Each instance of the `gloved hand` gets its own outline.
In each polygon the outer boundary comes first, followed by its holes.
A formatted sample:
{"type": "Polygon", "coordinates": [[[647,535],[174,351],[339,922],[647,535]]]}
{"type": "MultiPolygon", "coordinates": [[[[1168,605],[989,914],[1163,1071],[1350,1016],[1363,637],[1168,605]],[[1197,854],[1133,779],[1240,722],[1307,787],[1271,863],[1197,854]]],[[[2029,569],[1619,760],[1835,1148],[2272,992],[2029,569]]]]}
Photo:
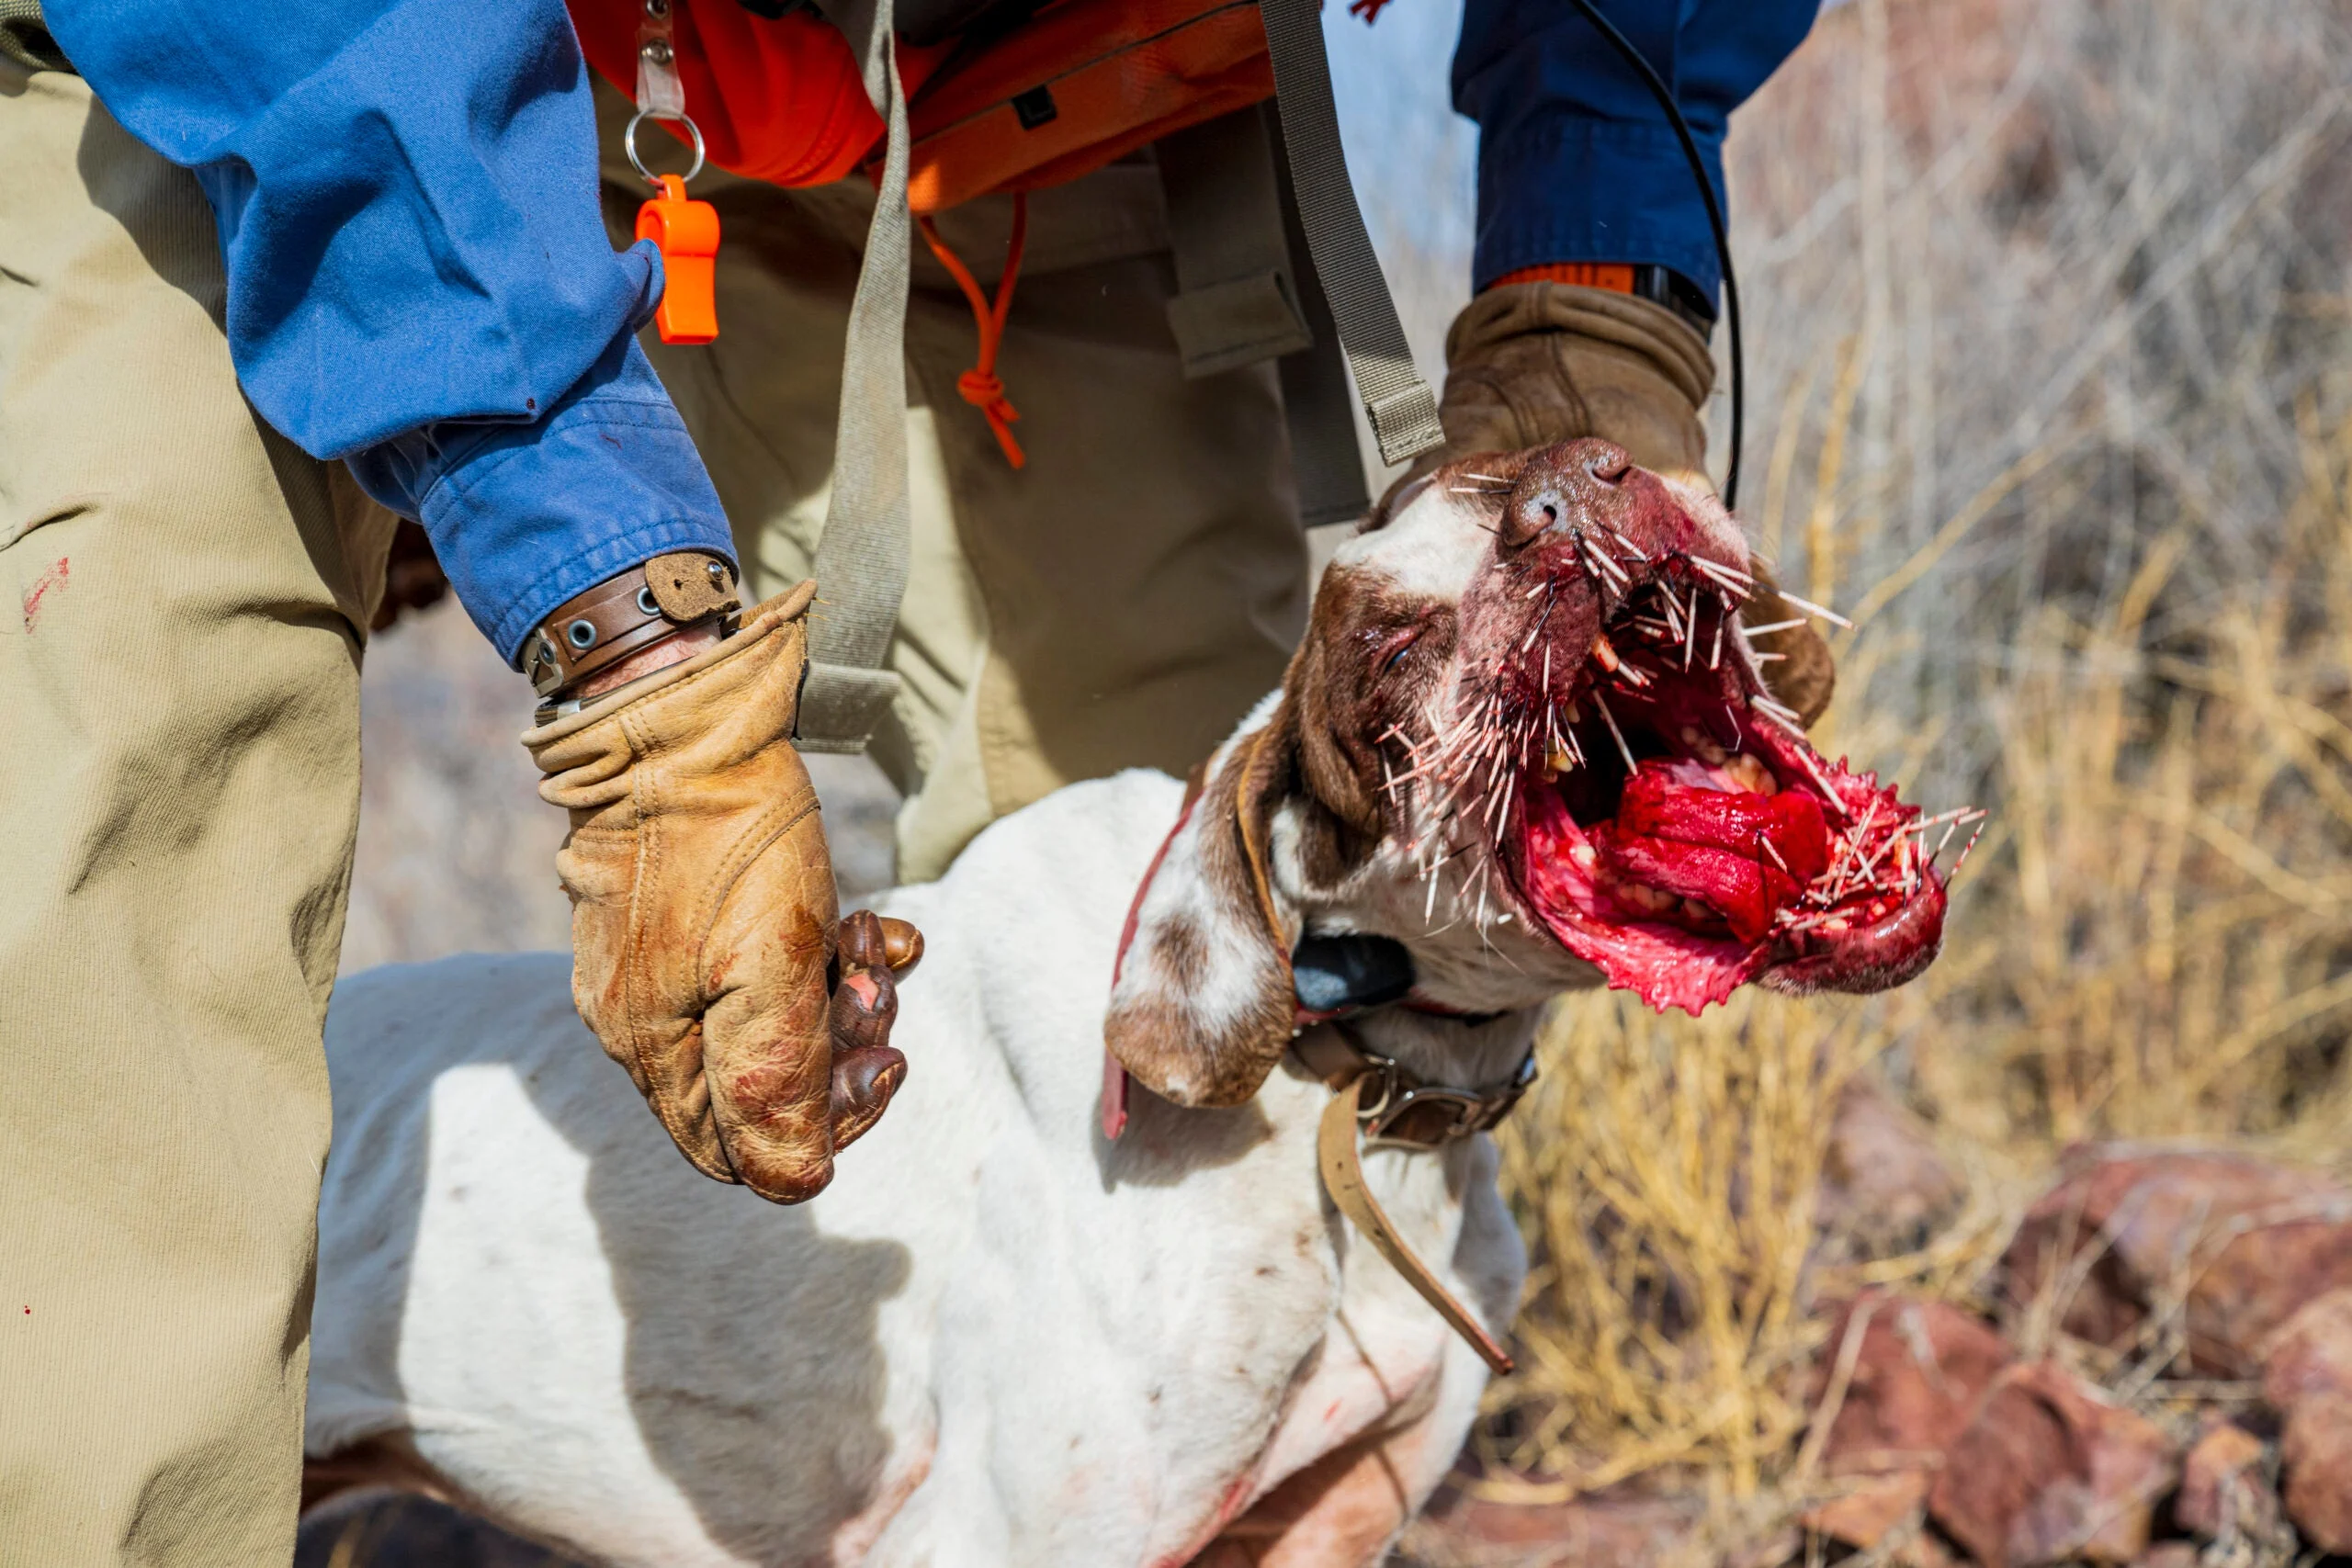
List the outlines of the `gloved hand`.
{"type": "Polygon", "coordinates": [[[912,967],[922,944],[913,926],[861,912],[837,922],[835,890],[814,787],[790,741],[806,661],[806,617],[814,585],[805,584],[752,610],[733,637],[524,736],[544,774],[540,795],[569,811],[572,829],[557,861],[560,881],[573,901],[574,1000],[581,1015],[629,1075],[682,1151],[703,1173],[783,1203],[807,1200],[831,1181],[833,1155],[876,1122],[906,1072],[904,1056],[886,1043],[897,1007],[893,971],[912,967]]]}
{"type": "MultiPolygon", "coordinates": [[[[1440,410],[1447,444],[1416,469],[1478,451],[1510,451],[1595,435],[1623,446],[1637,464],[1664,475],[1713,489],[1703,470],[1706,441],[1700,412],[1713,383],[1713,364],[1705,342],[1674,312],[1647,299],[1598,288],[1544,281],[1489,288],[1462,310],[1447,334],[1449,372],[1440,410]]],[[[1829,705],[1836,676],[1828,648],[1809,622],[1753,638],[1758,649],[1781,656],[1765,668],[1773,694],[1810,727],[1829,705]]],[[[1759,587],[1743,609],[1742,620],[1754,626],[1801,619],[1764,569],[1751,561],[1759,587]]]]}

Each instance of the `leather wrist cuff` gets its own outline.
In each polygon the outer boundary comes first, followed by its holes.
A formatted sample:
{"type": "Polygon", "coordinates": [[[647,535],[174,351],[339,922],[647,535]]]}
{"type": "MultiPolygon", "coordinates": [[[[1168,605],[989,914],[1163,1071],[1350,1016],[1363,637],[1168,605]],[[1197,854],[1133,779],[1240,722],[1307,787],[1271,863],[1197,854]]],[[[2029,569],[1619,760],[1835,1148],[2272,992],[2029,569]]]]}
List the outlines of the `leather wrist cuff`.
{"type": "Polygon", "coordinates": [[[605,668],[684,629],[741,610],[734,570],[722,558],[696,550],[662,555],[596,585],[558,606],[526,641],[522,653],[524,670],[539,696],[549,697],[605,668]]]}

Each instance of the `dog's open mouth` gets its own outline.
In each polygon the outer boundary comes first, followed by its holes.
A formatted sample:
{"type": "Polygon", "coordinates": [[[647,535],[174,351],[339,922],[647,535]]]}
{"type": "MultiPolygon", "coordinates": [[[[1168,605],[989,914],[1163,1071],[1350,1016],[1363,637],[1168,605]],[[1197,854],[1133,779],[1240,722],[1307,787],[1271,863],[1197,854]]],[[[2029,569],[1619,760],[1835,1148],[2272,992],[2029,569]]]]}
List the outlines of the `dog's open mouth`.
{"type": "Polygon", "coordinates": [[[1877,991],[1922,971],[1939,950],[1947,896],[1937,856],[1966,812],[1927,818],[1874,778],[1826,760],[1805,740],[1795,714],[1772,699],[1738,613],[1755,588],[1736,526],[1596,442],[1533,457],[1509,482],[1495,583],[1473,621],[1472,692],[1449,739],[1453,761],[1485,769],[1456,808],[1481,814],[1509,889],[1530,920],[1653,1006],[1698,1011],[1753,979],[1783,990],[1877,991]]]}

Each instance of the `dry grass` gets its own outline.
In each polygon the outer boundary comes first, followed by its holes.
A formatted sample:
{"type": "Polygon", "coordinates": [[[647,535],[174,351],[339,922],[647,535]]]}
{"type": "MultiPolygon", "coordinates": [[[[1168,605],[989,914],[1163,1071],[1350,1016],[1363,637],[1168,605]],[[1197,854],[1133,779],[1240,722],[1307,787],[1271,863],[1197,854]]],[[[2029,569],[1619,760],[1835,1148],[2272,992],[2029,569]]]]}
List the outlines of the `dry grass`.
{"type": "Polygon", "coordinates": [[[1784,1375],[1807,1345],[1799,1290],[1813,1241],[1814,1198],[1826,1126],[1815,1113],[1838,1081],[1885,1041],[1871,1028],[1839,1030],[1825,1012],[1742,999],[1696,1023],[1659,1019],[1626,998],[1566,1010],[1545,1050],[1544,1075],[1505,1134],[1507,1170],[1538,1256],[1519,1337],[1525,1366],[1500,1400],[1517,1417],[1498,1457],[1597,1488],[1660,1466],[1718,1466],[1731,1493],[1748,1495],[1804,1425],[1784,1375]]]}
{"type": "Polygon", "coordinates": [[[2059,1147],[2092,1136],[2222,1136],[2337,1160],[2352,1098],[2352,396],[2346,113],[2352,39],[2338,5],[1861,0],[1832,16],[1737,126],[1732,163],[1751,309],[1750,517],[1785,574],[1853,614],[1827,744],[1894,774],[1913,798],[1989,805],[1996,818],[1957,891],[1944,959],[1909,990],[1864,1002],[1747,997],[1701,1021],[1654,1018],[1622,998],[1565,1004],[1545,1045],[1544,1081],[1505,1135],[1506,1173],[1538,1265],[1520,1331],[1527,1366],[1492,1393],[1486,1450],[1555,1495],[1648,1473],[1704,1486],[1747,1529],[1799,1483],[1816,1302],[1870,1280],[1965,1298],[2059,1147]],[[1860,1070],[1883,1070],[1971,1176],[1974,1201],[1917,1252],[1839,1264],[1816,1247],[1812,1198],[1839,1087],[1860,1070]]]}

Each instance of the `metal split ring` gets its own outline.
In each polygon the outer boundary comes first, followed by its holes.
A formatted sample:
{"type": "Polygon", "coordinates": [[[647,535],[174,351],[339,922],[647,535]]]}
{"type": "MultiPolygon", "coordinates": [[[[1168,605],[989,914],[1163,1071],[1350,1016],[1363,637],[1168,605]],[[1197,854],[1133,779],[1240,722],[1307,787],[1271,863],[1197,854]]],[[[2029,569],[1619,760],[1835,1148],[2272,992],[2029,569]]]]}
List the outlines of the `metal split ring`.
{"type": "Polygon", "coordinates": [[[689,183],[705,166],[705,144],[703,136],[691,118],[682,113],[677,115],[657,114],[652,109],[639,108],[628,122],[624,133],[624,149],[629,162],[639,175],[659,188],[661,178],[649,170],[639,155],[636,140],[639,124],[650,118],[678,122],[684,125],[690,137],[694,152],[693,164],[681,178],[689,183]]]}

